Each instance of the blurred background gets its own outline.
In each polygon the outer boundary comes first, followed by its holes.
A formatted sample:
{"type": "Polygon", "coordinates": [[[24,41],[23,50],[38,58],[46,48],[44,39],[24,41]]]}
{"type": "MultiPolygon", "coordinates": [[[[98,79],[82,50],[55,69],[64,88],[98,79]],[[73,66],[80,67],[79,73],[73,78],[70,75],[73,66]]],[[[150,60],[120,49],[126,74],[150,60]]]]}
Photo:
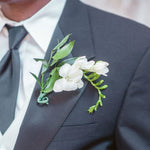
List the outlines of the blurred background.
{"type": "Polygon", "coordinates": [[[136,21],[146,25],[150,27],[150,14],[149,16],[150,8],[150,0],[80,0],[83,2],[87,4],[97,8],[100,9],[116,14],[124,17],[129,18],[136,21]]]}

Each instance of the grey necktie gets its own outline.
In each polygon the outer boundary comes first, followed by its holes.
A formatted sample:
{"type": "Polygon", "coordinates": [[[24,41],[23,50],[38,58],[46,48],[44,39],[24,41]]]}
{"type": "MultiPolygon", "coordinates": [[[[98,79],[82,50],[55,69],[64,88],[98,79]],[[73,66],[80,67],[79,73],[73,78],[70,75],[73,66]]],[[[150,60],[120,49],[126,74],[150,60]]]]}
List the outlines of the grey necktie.
{"type": "Polygon", "coordinates": [[[16,103],[18,91],[20,75],[20,61],[18,49],[22,41],[27,34],[27,32],[23,26],[13,27],[8,26],[10,25],[6,25],[7,28],[9,33],[9,51],[8,51],[0,62],[0,130],[2,133],[3,134],[9,126],[13,120],[14,119],[16,103]]]}

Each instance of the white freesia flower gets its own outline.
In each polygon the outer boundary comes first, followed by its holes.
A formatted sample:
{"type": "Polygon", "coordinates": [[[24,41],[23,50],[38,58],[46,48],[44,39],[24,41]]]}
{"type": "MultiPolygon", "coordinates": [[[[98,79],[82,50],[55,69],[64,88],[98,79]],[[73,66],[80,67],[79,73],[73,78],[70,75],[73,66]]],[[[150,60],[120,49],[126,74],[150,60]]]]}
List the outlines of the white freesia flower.
{"type": "Polygon", "coordinates": [[[95,72],[100,75],[108,76],[107,75],[107,73],[109,72],[108,65],[110,64],[104,61],[97,61],[99,62],[95,62],[97,63],[94,65],[89,69],[88,70],[88,71],[95,72]]]}
{"type": "Polygon", "coordinates": [[[75,90],[79,88],[82,88],[83,86],[84,85],[82,80],[81,80],[83,75],[83,71],[79,69],[79,68],[72,65],[71,67],[71,65],[66,63],[67,64],[65,64],[60,68],[59,73],[59,74],[62,78],[58,80],[55,82],[53,90],[56,92],[66,91],[70,91],[75,90]]]}
{"type": "Polygon", "coordinates": [[[79,69],[83,70],[87,70],[91,68],[95,63],[95,61],[87,61],[87,60],[86,56],[81,56],[83,57],[78,57],[75,61],[73,65],[74,66],[79,67],[79,69]]]}
{"type": "Polygon", "coordinates": [[[67,63],[60,67],[59,71],[59,75],[63,78],[57,80],[54,85],[53,90],[56,92],[67,91],[71,91],[82,88],[84,84],[82,80],[83,74],[83,70],[86,70],[90,72],[94,72],[100,75],[108,76],[107,75],[107,74],[109,71],[108,67],[106,66],[110,65],[108,63],[103,61],[99,61],[95,63],[95,61],[88,61],[86,57],[84,56],[83,56],[76,59],[73,65],[71,65],[67,63]]]}

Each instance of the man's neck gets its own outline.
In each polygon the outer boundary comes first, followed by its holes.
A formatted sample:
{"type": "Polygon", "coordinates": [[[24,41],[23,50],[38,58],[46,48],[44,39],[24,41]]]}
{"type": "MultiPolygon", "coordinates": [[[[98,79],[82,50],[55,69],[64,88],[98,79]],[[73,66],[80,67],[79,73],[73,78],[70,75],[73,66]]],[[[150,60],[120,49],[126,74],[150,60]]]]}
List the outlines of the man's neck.
{"type": "Polygon", "coordinates": [[[28,18],[32,16],[39,10],[49,2],[51,0],[30,0],[32,1],[24,2],[8,3],[3,3],[1,4],[1,8],[3,13],[8,19],[19,22],[28,18]]]}

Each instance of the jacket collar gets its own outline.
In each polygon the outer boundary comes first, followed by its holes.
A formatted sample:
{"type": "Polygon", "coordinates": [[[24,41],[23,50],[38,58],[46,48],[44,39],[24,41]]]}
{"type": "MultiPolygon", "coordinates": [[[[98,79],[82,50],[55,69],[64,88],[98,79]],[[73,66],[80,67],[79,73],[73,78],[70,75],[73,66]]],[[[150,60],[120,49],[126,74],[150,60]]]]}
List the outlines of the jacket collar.
{"type": "MultiPolygon", "coordinates": [[[[49,94],[50,102],[49,106],[41,106],[37,105],[36,100],[38,96],[40,89],[37,83],[35,87],[29,106],[20,130],[20,131],[14,150],[31,150],[35,149],[38,150],[42,150],[46,149],[57,133],[61,127],[63,123],[72,110],[79,99],[81,95],[85,89],[87,83],[85,83],[83,89],[70,92],[66,92],[56,93],[49,94]]],[[[87,11],[85,6],[81,3],[76,0],[68,0],[66,4],[65,8],[54,34],[47,52],[46,57],[49,56],[50,50],[56,45],[57,41],[56,39],[62,39],[66,34],[72,33],[72,39],[76,40],[75,46],[72,53],[73,57],[86,55],[89,59],[94,57],[93,46],[91,38],[89,22],[87,11]]]]}

